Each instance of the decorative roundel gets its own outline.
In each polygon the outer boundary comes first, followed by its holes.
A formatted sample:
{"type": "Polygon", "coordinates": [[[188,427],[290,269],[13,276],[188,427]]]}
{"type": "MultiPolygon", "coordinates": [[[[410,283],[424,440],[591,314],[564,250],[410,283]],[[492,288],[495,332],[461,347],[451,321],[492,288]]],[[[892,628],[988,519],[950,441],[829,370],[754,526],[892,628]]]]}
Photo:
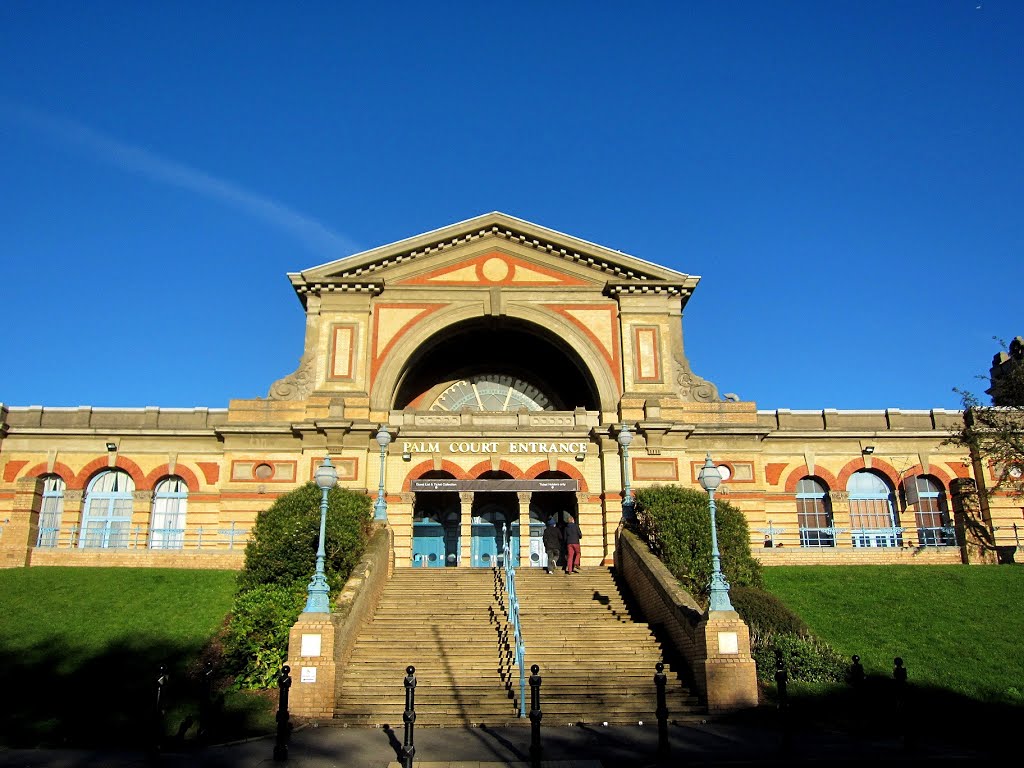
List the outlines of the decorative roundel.
{"type": "Polygon", "coordinates": [[[508,375],[482,374],[458,381],[449,386],[430,406],[430,410],[455,412],[463,410],[492,412],[528,410],[532,411],[553,410],[554,406],[540,390],[524,381],[508,375]]]}
{"type": "Polygon", "coordinates": [[[719,471],[721,475],[722,482],[728,481],[731,477],[731,470],[729,466],[723,464],[716,467],[719,471]]]}
{"type": "Polygon", "coordinates": [[[1008,472],[1011,477],[1015,479],[1020,479],[1024,474],[1024,467],[1018,464],[1014,464],[1009,467],[1008,472]]]}

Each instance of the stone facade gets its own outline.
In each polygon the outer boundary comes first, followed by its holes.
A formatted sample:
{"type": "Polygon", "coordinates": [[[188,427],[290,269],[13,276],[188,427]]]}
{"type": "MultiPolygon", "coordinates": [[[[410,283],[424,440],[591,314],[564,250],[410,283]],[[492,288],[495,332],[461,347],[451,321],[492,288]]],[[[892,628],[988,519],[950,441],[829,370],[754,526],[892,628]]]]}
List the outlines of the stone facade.
{"type": "Polygon", "coordinates": [[[758,410],[755,403],[724,394],[689,368],[682,330],[683,310],[700,279],[496,212],[288,276],[307,315],[299,367],[270,386],[267,399],[232,400],[227,409],[119,409],[0,406],[0,565],[107,564],[236,568],[254,517],[278,496],[311,479],[315,468],[328,453],[339,472],[339,485],[376,495],[382,479],[395,566],[473,566],[493,562],[490,538],[517,523],[522,556],[533,566],[525,523],[572,513],[583,528],[583,565],[612,563],[626,489],[670,482],[693,486],[706,452],[730,474],[719,493],[746,513],[753,543],[764,563],[980,562],[1014,541],[1021,506],[1003,498],[974,513],[957,488],[990,485],[992,470],[943,442],[961,421],[961,413],[936,409],[914,411],[758,410]],[[868,474],[889,490],[892,537],[861,535],[863,499],[850,497],[851,480],[868,474]],[[831,533],[807,536],[806,500],[797,497],[805,477],[818,482],[831,533]],[[939,495],[923,501],[915,486],[922,476],[939,495]],[[383,454],[374,437],[383,424],[393,440],[383,454]],[[113,470],[122,483],[115,488],[100,484],[113,470]],[[633,439],[625,452],[618,441],[624,427],[633,439]],[[184,496],[166,497],[169,477],[184,496]],[[447,492],[427,485],[449,481],[447,492]]]}

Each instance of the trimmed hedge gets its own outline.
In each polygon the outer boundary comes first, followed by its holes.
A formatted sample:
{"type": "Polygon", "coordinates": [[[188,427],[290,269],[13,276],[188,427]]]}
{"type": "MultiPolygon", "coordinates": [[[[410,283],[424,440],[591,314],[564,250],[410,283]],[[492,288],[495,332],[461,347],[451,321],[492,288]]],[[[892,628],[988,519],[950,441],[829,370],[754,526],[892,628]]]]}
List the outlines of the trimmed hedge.
{"type": "MultiPolygon", "coordinates": [[[[277,499],[269,509],[259,513],[245,555],[245,565],[238,577],[238,590],[223,638],[224,660],[237,688],[266,688],[273,685],[287,655],[288,633],[304,607],[308,584],[315,570],[320,520],[321,491],[312,481],[277,499]]],[[[366,548],[372,516],[372,501],[367,495],[345,489],[335,488],[329,491],[325,530],[325,572],[332,595],[338,593],[366,548]]]]}
{"type": "MultiPolygon", "coordinates": [[[[696,597],[706,603],[708,599],[712,568],[710,513],[707,493],[678,486],[652,486],[637,490],[635,529],[676,578],[696,597]]],[[[730,586],[762,586],[761,565],[750,553],[748,522],[742,512],[726,500],[716,499],[716,522],[722,570],[730,586]]]]}

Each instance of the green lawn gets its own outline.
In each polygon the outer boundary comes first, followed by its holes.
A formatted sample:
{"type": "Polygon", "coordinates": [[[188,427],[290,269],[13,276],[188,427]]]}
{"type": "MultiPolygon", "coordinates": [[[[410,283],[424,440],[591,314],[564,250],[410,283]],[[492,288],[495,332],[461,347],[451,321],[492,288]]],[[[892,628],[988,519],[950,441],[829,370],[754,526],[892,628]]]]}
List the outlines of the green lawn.
{"type": "MultiPolygon", "coordinates": [[[[0,686],[16,704],[14,716],[0,720],[0,744],[13,746],[109,744],[112,733],[124,744],[139,745],[151,739],[158,667],[166,663],[171,677],[165,689],[168,708],[164,726],[171,735],[188,723],[188,735],[194,734],[201,690],[198,657],[205,644],[217,631],[231,606],[235,582],[235,572],[161,569],[42,567],[0,570],[0,686]]],[[[235,694],[216,702],[222,734],[232,737],[272,726],[266,700],[235,694]]]]}
{"type": "MultiPolygon", "coordinates": [[[[0,746],[90,746],[116,741],[124,746],[143,746],[151,741],[156,677],[159,664],[167,664],[171,673],[165,731],[194,737],[201,689],[196,677],[198,655],[230,609],[235,579],[234,572],[119,568],[30,568],[0,570],[0,685],[15,714],[0,719],[0,746]]],[[[884,682],[891,677],[893,656],[903,657],[912,685],[922,693],[918,705],[942,721],[989,723],[995,718],[1019,718],[1024,701],[1024,654],[1019,649],[1024,630],[1024,567],[861,566],[857,567],[781,567],[764,569],[767,587],[804,618],[815,633],[845,655],[859,654],[869,675],[876,681],[878,724],[889,722],[884,682]]],[[[217,741],[273,731],[274,698],[230,693],[218,702],[217,741]]],[[[814,720],[853,720],[864,725],[847,693],[791,686],[791,696],[803,698],[803,712],[814,720]]]]}
{"type": "Polygon", "coordinates": [[[891,677],[894,657],[901,656],[908,671],[908,680],[916,685],[943,690],[982,702],[1024,704],[1024,656],[1020,643],[1024,633],[1024,568],[1009,566],[877,566],[821,567],[776,567],[763,569],[767,587],[803,618],[814,632],[847,657],[858,653],[867,673],[891,677]]]}

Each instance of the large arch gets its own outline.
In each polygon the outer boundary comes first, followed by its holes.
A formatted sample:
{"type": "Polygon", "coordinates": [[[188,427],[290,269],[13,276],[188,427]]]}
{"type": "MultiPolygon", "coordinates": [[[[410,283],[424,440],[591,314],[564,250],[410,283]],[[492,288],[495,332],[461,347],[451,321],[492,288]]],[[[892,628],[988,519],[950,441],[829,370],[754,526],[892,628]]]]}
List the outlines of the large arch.
{"type": "Polygon", "coordinates": [[[578,406],[591,410],[616,410],[620,390],[616,377],[588,337],[553,314],[520,305],[510,305],[502,319],[481,316],[476,308],[458,307],[410,331],[379,369],[370,394],[371,408],[383,410],[406,407],[428,388],[483,370],[495,357],[486,350],[500,350],[505,357],[514,349],[526,350],[506,361],[505,370],[512,373],[525,368],[534,380],[547,385],[560,401],[560,409],[571,410],[578,406]],[[457,351],[464,352],[466,339],[472,341],[485,336],[489,343],[453,366],[447,363],[457,351]],[[550,374],[540,368],[551,367],[556,361],[563,364],[550,374]],[[558,333],[551,332],[550,327],[558,327],[558,333]]]}

